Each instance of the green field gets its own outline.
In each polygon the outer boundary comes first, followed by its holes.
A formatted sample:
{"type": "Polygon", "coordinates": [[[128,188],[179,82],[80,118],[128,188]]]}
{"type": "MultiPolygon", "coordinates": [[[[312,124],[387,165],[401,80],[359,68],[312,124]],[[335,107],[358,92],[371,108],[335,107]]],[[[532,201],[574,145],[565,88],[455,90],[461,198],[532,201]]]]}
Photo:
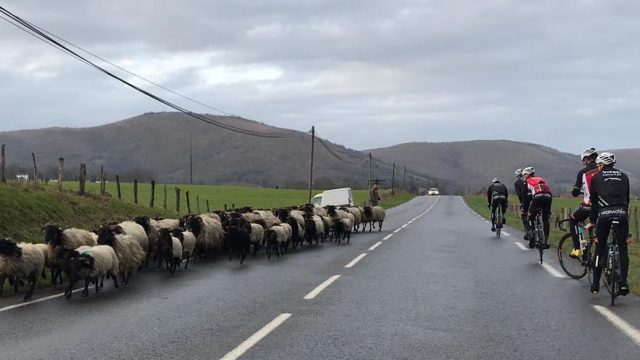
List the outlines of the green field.
{"type": "MultiPolygon", "coordinates": [[[[236,208],[248,206],[258,209],[267,209],[305,204],[308,200],[308,190],[283,189],[214,185],[191,185],[157,184],[155,191],[155,207],[164,208],[164,192],[165,186],[167,191],[166,201],[168,209],[176,210],[176,188],[180,188],[180,212],[186,212],[186,192],[189,192],[191,211],[198,212],[198,198],[201,212],[207,211],[206,201],[209,201],[210,210],[223,210],[225,205],[229,208],[236,208]]],[[[387,192],[381,192],[382,201],[380,205],[388,208],[409,200],[412,196],[406,193],[402,193],[392,199],[387,192]]],[[[138,205],[149,206],[151,197],[151,185],[147,183],[138,183],[138,205]]],[[[125,202],[134,203],[134,183],[121,183],[121,192],[122,198],[125,202]]],[[[353,190],[354,201],[358,206],[368,201],[368,190],[353,190]]],[[[117,185],[113,183],[107,183],[106,191],[112,198],[117,198],[117,185]]],[[[99,194],[99,183],[86,183],[86,191],[91,194],[99,194]]],[[[63,189],[78,191],[79,187],[78,182],[64,182],[63,189]]],[[[313,196],[323,190],[312,191],[313,196]]]]}
{"type": "MultiPolygon", "coordinates": [[[[640,246],[638,243],[638,221],[633,219],[634,210],[637,214],[640,207],[640,201],[634,200],[631,205],[632,218],[630,220],[630,232],[635,238],[629,245],[630,268],[629,273],[629,285],[634,293],[640,294],[640,246]]],[[[562,217],[563,213],[567,214],[567,209],[575,209],[580,203],[580,199],[564,197],[554,197],[552,207],[552,219],[553,219],[550,237],[550,242],[552,246],[556,247],[561,237],[566,233],[554,225],[556,216],[562,217]]],[[[487,206],[487,201],[486,196],[476,195],[478,196],[466,196],[465,199],[468,205],[479,214],[489,219],[490,217],[490,210],[487,206]]],[[[522,230],[521,219],[511,211],[507,211],[507,224],[522,230]]],[[[555,250],[551,255],[556,256],[555,250]]],[[[487,228],[487,232],[491,229],[487,228]]]]}

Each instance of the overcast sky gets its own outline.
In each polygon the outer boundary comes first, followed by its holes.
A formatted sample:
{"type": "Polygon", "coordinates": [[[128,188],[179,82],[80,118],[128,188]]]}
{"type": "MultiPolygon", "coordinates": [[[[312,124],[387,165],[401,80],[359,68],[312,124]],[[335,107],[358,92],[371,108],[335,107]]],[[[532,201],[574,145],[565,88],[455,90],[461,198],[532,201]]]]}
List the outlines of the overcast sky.
{"type": "MultiPolygon", "coordinates": [[[[640,1],[536,1],[478,0],[390,1],[386,0],[192,1],[137,0],[133,1],[1,1],[0,6],[59,36],[151,80],[217,108],[272,125],[306,131],[314,124],[322,137],[358,150],[416,141],[450,141],[480,139],[506,139],[539,143],[577,154],[590,145],[600,148],[640,148],[640,20],[640,1]]],[[[170,110],[0,20],[0,131],[55,126],[85,127],[117,121],[146,112],[170,110]]],[[[194,111],[216,113],[117,71],[131,81],[194,111]]]]}

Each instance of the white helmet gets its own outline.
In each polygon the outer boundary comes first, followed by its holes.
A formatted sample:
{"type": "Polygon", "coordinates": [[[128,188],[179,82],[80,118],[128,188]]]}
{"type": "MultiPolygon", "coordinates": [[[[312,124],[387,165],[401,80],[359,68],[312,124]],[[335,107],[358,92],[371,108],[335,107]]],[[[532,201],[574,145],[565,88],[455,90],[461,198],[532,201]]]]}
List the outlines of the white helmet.
{"type": "Polygon", "coordinates": [[[589,157],[595,155],[597,156],[598,154],[595,148],[591,147],[593,148],[589,148],[584,151],[581,156],[581,160],[584,161],[584,159],[589,157]]]}
{"type": "Polygon", "coordinates": [[[596,164],[610,165],[616,163],[615,156],[614,154],[608,152],[604,152],[600,154],[599,154],[597,158],[596,159],[596,164]]]}
{"type": "Polygon", "coordinates": [[[492,183],[496,183],[500,182],[500,178],[498,177],[496,177],[492,179],[492,183]]]}
{"type": "Polygon", "coordinates": [[[522,176],[522,169],[517,169],[515,172],[515,176],[522,176]]]}
{"type": "Polygon", "coordinates": [[[522,170],[522,174],[525,175],[530,175],[535,174],[535,168],[533,167],[526,167],[522,170]]]}

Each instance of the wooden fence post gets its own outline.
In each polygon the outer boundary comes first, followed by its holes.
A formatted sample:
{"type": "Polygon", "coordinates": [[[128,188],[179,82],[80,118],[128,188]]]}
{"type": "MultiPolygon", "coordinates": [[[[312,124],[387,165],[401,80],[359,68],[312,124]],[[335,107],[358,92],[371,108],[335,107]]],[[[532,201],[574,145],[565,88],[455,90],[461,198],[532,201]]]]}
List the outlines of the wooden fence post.
{"type": "Polygon", "coordinates": [[[136,179],[134,179],[134,189],[133,187],[134,195],[134,203],[137,204],[138,204],[138,180],[136,179]]]}
{"type": "Polygon", "coordinates": [[[224,207],[224,211],[227,211],[227,205],[225,202],[224,207]]]}
{"type": "Polygon", "coordinates": [[[106,171],[105,171],[103,166],[101,166],[101,177],[100,181],[101,187],[101,195],[105,195],[106,193],[106,171]]]}
{"type": "Polygon", "coordinates": [[[57,181],[57,189],[60,193],[62,191],[62,187],[64,168],[64,158],[60,157],[59,160],[58,178],[57,181]]]}
{"type": "Polygon", "coordinates": [[[33,168],[34,180],[33,178],[34,184],[34,188],[37,188],[38,173],[37,168],[35,153],[32,153],[33,164],[33,168]]]}
{"type": "Polygon", "coordinates": [[[179,213],[180,211],[180,189],[177,187],[175,187],[176,195],[176,212],[179,213]]]}
{"type": "Polygon", "coordinates": [[[200,213],[200,208],[199,195],[197,195],[196,198],[196,205],[197,213],[200,214],[201,212],[200,213]]]}
{"type": "Polygon", "coordinates": [[[116,175],[116,181],[117,189],[118,199],[121,199],[122,197],[121,192],[121,188],[119,175],[116,175]]]}
{"type": "Polygon", "coordinates": [[[191,214],[190,201],[190,195],[189,191],[186,191],[185,195],[186,197],[187,209],[187,213],[190,214],[191,214]]]}
{"type": "Polygon", "coordinates": [[[155,180],[152,180],[151,183],[151,192],[150,207],[153,208],[154,208],[155,198],[155,184],[156,186],[155,180]]]}
{"type": "Polygon", "coordinates": [[[207,199],[206,201],[207,213],[210,213],[209,200],[207,199]]]}
{"type": "Polygon", "coordinates": [[[85,194],[86,184],[86,164],[82,163],[81,162],[80,168],[79,189],[80,195],[85,194]]]}
{"type": "Polygon", "coordinates": [[[104,165],[101,165],[100,168],[100,172],[98,177],[100,184],[99,191],[102,196],[104,194],[103,190],[103,186],[102,182],[104,171],[104,165]]]}
{"type": "Polygon", "coordinates": [[[164,185],[164,192],[163,207],[165,211],[167,208],[167,187],[168,186],[164,185]]]}
{"type": "Polygon", "coordinates": [[[0,182],[2,183],[6,183],[5,171],[6,163],[6,159],[5,155],[6,145],[2,143],[1,147],[0,156],[0,182]]]}

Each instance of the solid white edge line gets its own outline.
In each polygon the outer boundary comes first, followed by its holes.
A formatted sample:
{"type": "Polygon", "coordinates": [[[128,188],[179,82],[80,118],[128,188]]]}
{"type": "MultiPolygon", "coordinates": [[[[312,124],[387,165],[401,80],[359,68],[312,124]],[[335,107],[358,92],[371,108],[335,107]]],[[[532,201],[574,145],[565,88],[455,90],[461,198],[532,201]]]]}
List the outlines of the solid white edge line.
{"type": "Polygon", "coordinates": [[[342,275],[333,275],[318,286],[306,295],[304,297],[305,300],[309,300],[313,299],[322,291],[331,284],[338,279],[342,275]]]}
{"type": "Polygon", "coordinates": [[[547,263],[544,263],[540,265],[546,270],[553,276],[559,278],[563,278],[565,277],[564,274],[563,274],[547,263]]]}
{"type": "Polygon", "coordinates": [[[220,359],[223,360],[234,360],[239,358],[256,344],[264,338],[288,319],[293,315],[290,313],[282,313],[262,328],[259,330],[233,350],[220,359]]]}
{"type": "Polygon", "coordinates": [[[626,335],[638,345],[640,346],[640,331],[631,325],[607,308],[599,305],[592,305],[593,309],[599,313],[603,316],[612,324],[616,327],[626,335]]]}
{"type": "Polygon", "coordinates": [[[382,242],[378,242],[374,245],[367,250],[371,251],[375,250],[378,246],[382,244],[382,242]]]}
{"type": "Polygon", "coordinates": [[[511,234],[507,232],[503,231],[502,230],[502,234],[503,234],[507,236],[511,236],[511,234]]]}
{"type": "Polygon", "coordinates": [[[383,241],[387,240],[393,236],[393,234],[391,234],[387,235],[387,236],[383,238],[383,241]]]}
{"type": "MultiPolygon", "coordinates": [[[[22,307],[30,305],[36,303],[41,302],[52,299],[64,296],[64,292],[59,294],[53,295],[26,302],[0,308],[0,312],[2,312],[22,307]]],[[[71,292],[74,293],[81,291],[84,288],[79,288],[74,290],[71,292]]]]}
{"type": "Polygon", "coordinates": [[[514,244],[520,248],[522,250],[526,251],[531,250],[523,244],[519,242],[514,242],[514,244]]]}
{"type": "Polygon", "coordinates": [[[351,268],[356,264],[363,258],[368,254],[366,253],[362,253],[345,266],[345,268],[351,268]]]}

